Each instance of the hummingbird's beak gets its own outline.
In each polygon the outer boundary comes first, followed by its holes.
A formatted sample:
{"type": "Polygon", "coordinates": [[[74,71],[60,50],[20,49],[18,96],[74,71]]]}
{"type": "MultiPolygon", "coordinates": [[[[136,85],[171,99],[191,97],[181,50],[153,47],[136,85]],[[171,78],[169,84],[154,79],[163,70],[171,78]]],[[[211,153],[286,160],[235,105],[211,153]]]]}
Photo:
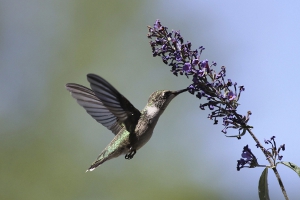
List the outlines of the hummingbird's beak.
{"type": "Polygon", "coordinates": [[[188,91],[188,88],[184,89],[176,91],[173,92],[173,93],[176,97],[177,95],[186,91],[188,91]]]}

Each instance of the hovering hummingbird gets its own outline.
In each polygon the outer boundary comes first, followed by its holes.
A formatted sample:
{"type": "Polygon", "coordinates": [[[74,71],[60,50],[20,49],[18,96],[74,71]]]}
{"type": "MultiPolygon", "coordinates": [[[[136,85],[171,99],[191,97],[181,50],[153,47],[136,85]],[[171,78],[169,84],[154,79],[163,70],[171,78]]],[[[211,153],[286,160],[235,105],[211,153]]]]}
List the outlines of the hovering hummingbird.
{"type": "Polygon", "coordinates": [[[155,126],[159,118],[173,98],[179,94],[188,90],[189,89],[185,89],[177,91],[160,90],[151,94],[149,98],[146,106],[141,112],[134,107],[125,97],[116,90],[113,86],[100,76],[93,74],[88,74],[87,78],[90,83],[91,89],[78,84],[72,83],[66,84],[66,88],[82,107],[98,122],[113,132],[115,136],[111,142],[106,147],[97,158],[95,162],[89,167],[87,171],[92,171],[97,167],[106,161],[119,156],[125,153],[125,159],[132,159],[138,149],[139,149],[148,142],[152,135],[155,126]]]}

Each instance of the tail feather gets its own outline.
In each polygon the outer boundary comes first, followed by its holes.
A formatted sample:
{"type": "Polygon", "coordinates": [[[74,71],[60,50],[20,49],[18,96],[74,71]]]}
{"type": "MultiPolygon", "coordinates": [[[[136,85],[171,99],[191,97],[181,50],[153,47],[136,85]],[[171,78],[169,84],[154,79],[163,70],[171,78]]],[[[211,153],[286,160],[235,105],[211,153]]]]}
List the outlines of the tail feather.
{"type": "Polygon", "coordinates": [[[100,165],[106,161],[106,159],[101,159],[103,160],[96,160],[86,171],[86,172],[91,171],[92,171],[100,165]]]}
{"type": "Polygon", "coordinates": [[[100,154],[97,158],[95,162],[88,168],[86,172],[91,171],[92,171],[100,165],[105,162],[109,160],[117,157],[125,153],[127,153],[128,149],[128,148],[125,147],[128,146],[129,142],[128,141],[129,134],[127,131],[125,135],[121,136],[118,133],[114,138],[100,154]]]}
{"type": "Polygon", "coordinates": [[[97,158],[95,162],[86,170],[86,172],[91,171],[92,171],[107,160],[108,160],[108,156],[105,154],[107,154],[107,150],[105,149],[97,158]]]}

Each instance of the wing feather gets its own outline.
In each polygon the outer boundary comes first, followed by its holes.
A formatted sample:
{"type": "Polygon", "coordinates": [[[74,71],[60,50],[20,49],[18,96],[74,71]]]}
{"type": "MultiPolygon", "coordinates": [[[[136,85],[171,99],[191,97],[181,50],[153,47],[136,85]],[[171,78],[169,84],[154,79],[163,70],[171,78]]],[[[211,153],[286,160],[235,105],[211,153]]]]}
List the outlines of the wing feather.
{"type": "Polygon", "coordinates": [[[113,132],[115,135],[125,126],[121,124],[123,123],[119,123],[118,115],[122,116],[124,118],[121,107],[117,109],[118,116],[114,114],[116,113],[111,112],[95,94],[92,90],[83,86],[76,84],[72,83],[68,83],[66,86],[67,90],[70,91],[71,95],[77,100],[78,104],[82,106],[95,120],[103,125],[113,132]]]}
{"type": "Polygon", "coordinates": [[[140,111],[135,108],[125,97],[121,94],[109,83],[106,80],[99,76],[94,74],[88,74],[87,77],[88,81],[90,82],[91,88],[95,95],[112,114],[117,117],[117,121],[120,123],[124,123],[126,128],[130,133],[134,132],[135,128],[136,125],[140,116],[140,111]]]}

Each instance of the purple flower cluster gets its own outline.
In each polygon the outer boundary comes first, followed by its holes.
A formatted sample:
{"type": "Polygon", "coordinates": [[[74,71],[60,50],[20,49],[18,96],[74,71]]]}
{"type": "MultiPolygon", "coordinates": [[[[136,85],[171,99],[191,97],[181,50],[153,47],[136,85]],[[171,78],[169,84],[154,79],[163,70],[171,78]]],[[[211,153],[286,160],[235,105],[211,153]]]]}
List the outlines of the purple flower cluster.
{"type": "MultiPolygon", "coordinates": [[[[285,151],[285,144],[279,146],[279,148],[277,148],[275,140],[275,136],[273,136],[268,140],[264,139],[265,144],[267,144],[271,145],[271,148],[265,149],[264,147],[264,151],[267,156],[268,154],[268,157],[272,159],[275,164],[276,159],[278,160],[282,160],[283,156],[279,154],[281,150],[284,151],[285,151]]],[[[256,146],[259,147],[261,147],[257,144],[256,146]]]]}
{"type": "Polygon", "coordinates": [[[206,98],[207,102],[200,105],[200,109],[204,110],[206,108],[212,111],[209,115],[208,118],[214,121],[214,125],[218,123],[217,118],[221,117],[225,128],[221,131],[226,134],[228,128],[239,129],[239,134],[232,137],[240,138],[243,134],[245,128],[250,128],[245,124],[248,122],[250,113],[246,116],[239,115],[236,111],[238,106],[238,101],[240,98],[241,92],[246,89],[242,86],[237,86],[237,83],[233,83],[230,79],[225,79],[226,73],[226,69],[223,65],[218,73],[214,68],[217,64],[216,62],[209,63],[207,59],[201,60],[200,57],[202,52],[205,48],[202,46],[195,50],[191,49],[192,45],[191,42],[185,42],[179,31],[174,31],[168,32],[168,28],[162,25],[160,21],[157,19],[153,27],[148,26],[148,38],[151,39],[150,43],[154,57],[160,56],[165,64],[171,67],[171,72],[175,75],[184,75],[189,78],[192,77],[192,82],[188,87],[190,93],[195,95],[198,99],[206,98]]]}
{"type": "MultiPolygon", "coordinates": [[[[282,160],[283,156],[279,154],[281,150],[284,151],[285,149],[285,144],[279,146],[279,148],[277,148],[275,140],[275,136],[273,136],[268,140],[264,139],[265,144],[270,144],[271,146],[271,148],[265,149],[265,148],[260,146],[260,144],[257,144],[256,147],[259,148],[259,147],[263,149],[263,151],[267,158],[271,158],[273,161],[274,166],[276,162],[276,158],[278,160],[282,160]]],[[[241,155],[243,157],[239,160],[237,160],[237,170],[239,171],[240,169],[245,167],[252,168],[259,166],[256,158],[253,153],[252,153],[250,148],[249,148],[247,144],[243,149],[243,151],[241,155]]]]}
{"type": "Polygon", "coordinates": [[[258,163],[256,158],[253,153],[252,153],[250,148],[249,148],[247,144],[243,149],[243,151],[241,155],[243,157],[239,160],[237,160],[237,168],[238,172],[241,168],[247,167],[248,168],[253,168],[259,165],[258,164],[258,163]]]}
{"type": "MultiPolygon", "coordinates": [[[[201,103],[199,107],[203,110],[207,109],[210,111],[208,118],[213,121],[214,124],[218,124],[218,120],[221,120],[224,127],[222,131],[226,137],[235,137],[239,139],[248,132],[256,142],[258,147],[262,150],[270,164],[271,167],[276,166],[275,161],[277,160],[281,160],[283,156],[278,153],[285,150],[285,145],[283,144],[277,148],[274,135],[270,140],[265,140],[265,143],[271,145],[271,148],[265,149],[260,143],[252,131],[252,127],[248,125],[249,118],[251,114],[250,110],[244,116],[237,113],[238,103],[242,93],[245,89],[244,86],[239,86],[230,79],[226,78],[226,69],[223,65],[220,70],[216,70],[217,63],[213,61],[211,63],[206,59],[201,59],[201,54],[206,49],[202,46],[196,49],[192,49],[192,45],[190,41],[185,42],[179,31],[173,31],[169,32],[167,27],[163,26],[159,20],[156,21],[153,27],[148,26],[148,36],[152,50],[153,57],[161,57],[163,62],[171,68],[171,72],[176,76],[183,75],[191,79],[192,83],[187,88],[190,93],[205,102],[201,103]],[[238,131],[238,134],[234,135],[228,135],[227,133],[228,129],[233,129],[238,131]]],[[[237,162],[237,170],[244,168],[266,167],[266,165],[259,165],[255,156],[247,144],[243,149],[241,157],[237,162]]]]}

